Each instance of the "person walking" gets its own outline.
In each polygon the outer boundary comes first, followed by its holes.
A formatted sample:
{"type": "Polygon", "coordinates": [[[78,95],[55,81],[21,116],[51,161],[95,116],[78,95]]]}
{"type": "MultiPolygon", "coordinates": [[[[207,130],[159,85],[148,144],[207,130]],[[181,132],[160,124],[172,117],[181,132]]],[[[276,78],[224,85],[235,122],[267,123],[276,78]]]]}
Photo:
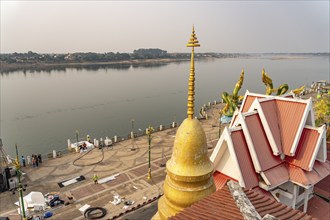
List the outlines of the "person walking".
{"type": "Polygon", "coordinates": [[[35,168],[36,166],[36,162],[35,157],[36,156],[32,155],[32,167],[35,168]]]}
{"type": "Polygon", "coordinates": [[[95,173],[93,177],[94,184],[98,184],[98,180],[99,178],[95,173]]]}
{"type": "Polygon", "coordinates": [[[34,155],[35,159],[35,162],[37,169],[39,165],[39,163],[37,155],[34,155]]]}
{"type": "Polygon", "coordinates": [[[21,156],[21,160],[22,160],[23,167],[26,167],[26,162],[24,156],[21,156]]]}

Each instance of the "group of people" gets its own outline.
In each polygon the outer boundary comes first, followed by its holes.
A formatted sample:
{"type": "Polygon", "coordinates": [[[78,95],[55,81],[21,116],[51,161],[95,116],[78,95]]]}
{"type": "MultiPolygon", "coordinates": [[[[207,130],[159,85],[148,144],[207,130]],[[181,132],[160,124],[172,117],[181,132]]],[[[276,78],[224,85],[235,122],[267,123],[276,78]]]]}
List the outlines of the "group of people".
{"type": "Polygon", "coordinates": [[[34,168],[39,166],[40,163],[42,163],[42,159],[40,154],[38,155],[34,155],[34,154],[31,156],[27,156],[26,160],[24,156],[21,156],[21,159],[23,167],[26,167],[26,165],[30,165],[31,164],[34,168]]]}

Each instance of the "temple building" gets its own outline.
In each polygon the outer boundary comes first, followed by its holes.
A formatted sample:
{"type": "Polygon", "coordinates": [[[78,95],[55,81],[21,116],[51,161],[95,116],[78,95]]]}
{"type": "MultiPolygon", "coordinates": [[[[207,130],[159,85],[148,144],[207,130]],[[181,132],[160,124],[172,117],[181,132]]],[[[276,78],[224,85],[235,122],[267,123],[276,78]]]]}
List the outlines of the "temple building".
{"type": "Polygon", "coordinates": [[[213,178],[213,165],[209,158],[205,133],[199,121],[194,116],[195,75],[194,56],[194,48],[200,46],[193,26],[192,34],[187,46],[192,48],[191,57],[190,73],[189,77],[188,90],[187,118],[182,123],[178,129],[176,135],[171,159],[167,162],[166,166],[167,174],[164,183],[164,195],[158,200],[158,211],[152,219],[167,219],[172,216],[212,193],[216,191],[213,178]]]}
{"type": "Polygon", "coordinates": [[[222,187],[228,179],[236,180],[240,185],[246,189],[251,189],[268,193],[279,202],[296,209],[303,206],[303,211],[306,212],[309,199],[313,196],[313,191],[314,185],[329,175],[330,167],[329,161],[327,161],[326,144],[326,130],[325,125],[319,127],[315,127],[314,116],[311,99],[304,100],[290,96],[285,97],[273,96],[251,93],[247,91],[239,111],[234,114],[230,126],[225,128],[211,156],[211,160],[214,164],[215,168],[214,178],[218,189],[222,187]]]}

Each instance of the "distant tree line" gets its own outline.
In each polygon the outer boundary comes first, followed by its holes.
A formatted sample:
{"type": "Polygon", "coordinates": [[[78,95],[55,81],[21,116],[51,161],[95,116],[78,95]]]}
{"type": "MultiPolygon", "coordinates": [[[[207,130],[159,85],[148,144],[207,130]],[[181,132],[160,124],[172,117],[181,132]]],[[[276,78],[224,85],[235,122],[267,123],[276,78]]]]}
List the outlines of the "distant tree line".
{"type": "MultiPolygon", "coordinates": [[[[105,62],[137,60],[150,59],[190,59],[190,53],[167,53],[167,51],[156,48],[152,48],[150,49],[138,49],[133,51],[133,53],[121,53],[117,52],[97,53],[90,52],[84,53],[78,53],[56,54],[49,54],[37,53],[30,51],[27,53],[20,53],[0,54],[0,62],[10,64],[40,64],[47,63],[51,64],[62,63],[71,63],[94,62],[105,62]]],[[[194,56],[197,58],[216,57],[222,57],[221,54],[211,53],[198,53],[194,56]]]]}

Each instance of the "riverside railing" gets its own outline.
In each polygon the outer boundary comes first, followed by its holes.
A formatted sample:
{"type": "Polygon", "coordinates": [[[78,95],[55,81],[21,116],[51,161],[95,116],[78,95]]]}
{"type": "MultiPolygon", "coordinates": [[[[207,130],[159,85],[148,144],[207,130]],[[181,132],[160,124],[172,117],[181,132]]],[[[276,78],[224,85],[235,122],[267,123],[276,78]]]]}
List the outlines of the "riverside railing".
{"type": "MultiPolygon", "coordinates": [[[[125,135],[117,135],[106,137],[112,141],[112,146],[123,141],[128,140],[146,135],[146,129],[142,130],[143,129],[138,129],[138,131],[131,132],[125,135]]],[[[66,154],[71,152],[73,152],[68,150],[68,147],[62,147],[64,148],[57,149],[52,152],[41,156],[45,159],[49,159],[62,156],[64,154],[66,154]]],[[[174,121],[169,124],[163,124],[154,126],[152,125],[155,129],[154,133],[164,131],[175,128],[181,125],[180,124],[180,123],[174,121]]],[[[216,100],[203,105],[202,104],[201,111],[202,109],[207,113],[208,110],[212,109],[212,107],[218,104],[222,103],[222,101],[216,101],[216,100]]],[[[79,136],[78,138],[78,142],[85,141],[87,141],[87,135],[83,136],[79,136]]],[[[207,117],[202,117],[199,115],[196,119],[203,120],[207,119],[207,117]]],[[[72,138],[72,142],[70,143],[74,143],[77,142],[77,138],[72,138]]],[[[101,138],[97,139],[100,144],[100,142],[101,138]]],[[[96,138],[91,138],[92,141],[96,138]]],[[[98,147],[100,146],[96,146],[94,147],[98,147]]],[[[104,137],[103,142],[105,139],[104,137]]]]}

